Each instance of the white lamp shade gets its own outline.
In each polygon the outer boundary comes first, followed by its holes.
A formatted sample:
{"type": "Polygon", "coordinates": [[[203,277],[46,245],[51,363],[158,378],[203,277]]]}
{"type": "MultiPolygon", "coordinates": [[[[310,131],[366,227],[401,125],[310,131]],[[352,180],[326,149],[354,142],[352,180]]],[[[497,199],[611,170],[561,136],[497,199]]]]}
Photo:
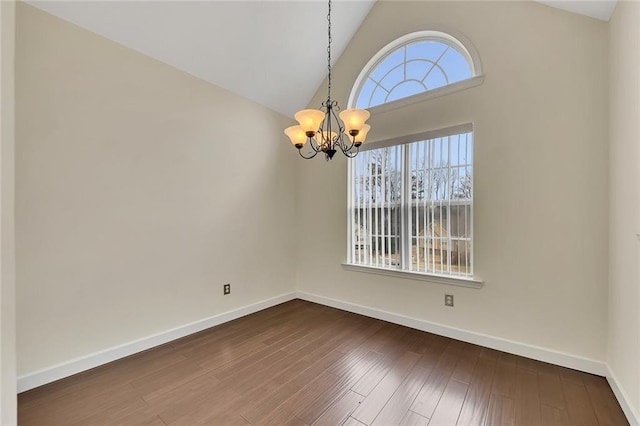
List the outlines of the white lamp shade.
{"type": "Polygon", "coordinates": [[[321,123],[325,116],[324,112],[320,110],[310,109],[302,110],[296,113],[294,117],[298,122],[300,126],[304,132],[313,132],[314,135],[319,129],[321,123]]]}
{"type": "Polygon", "coordinates": [[[367,124],[364,124],[364,125],[357,135],[354,138],[347,133],[346,129],[345,128],[345,133],[349,138],[349,139],[354,141],[356,143],[360,143],[360,144],[365,142],[367,135],[371,127],[367,124]]]}
{"type": "Polygon", "coordinates": [[[285,129],[284,132],[289,138],[294,146],[303,145],[306,143],[307,139],[306,133],[303,130],[299,125],[295,125],[285,129]]]}
{"type": "Polygon", "coordinates": [[[345,130],[344,130],[347,135],[351,135],[357,131],[358,132],[362,130],[365,124],[366,120],[370,117],[370,113],[366,110],[360,109],[347,109],[340,112],[339,115],[340,119],[343,121],[345,130]]]}

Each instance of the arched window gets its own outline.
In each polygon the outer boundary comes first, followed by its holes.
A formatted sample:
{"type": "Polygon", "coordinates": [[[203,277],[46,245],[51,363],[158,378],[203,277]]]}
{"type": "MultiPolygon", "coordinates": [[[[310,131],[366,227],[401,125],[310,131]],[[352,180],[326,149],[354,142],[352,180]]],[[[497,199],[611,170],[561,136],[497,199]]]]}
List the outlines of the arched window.
{"type": "Polygon", "coordinates": [[[470,52],[459,40],[445,33],[433,31],[423,31],[405,36],[391,43],[383,49],[367,64],[358,78],[349,103],[351,107],[369,108],[432,90],[471,78],[479,74],[479,61],[474,61],[470,52]]]}
{"type": "MultiPolygon", "coordinates": [[[[357,157],[349,160],[348,184],[349,202],[347,269],[381,273],[478,288],[483,282],[473,275],[473,123],[466,124],[409,135],[400,134],[388,140],[364,143],[357,157]]],[[[349,106],[366,109],[387,104],[373,113],[403,106],[407,104],[474,86],[483,82],[479,58],[469,44],[442,32],[426,31],[407,35],[389,44],[370,60],[357,79],[348,102],[349,106]],[[413,98],[405,101],[394,102],[404,98],[413,98]]]]}

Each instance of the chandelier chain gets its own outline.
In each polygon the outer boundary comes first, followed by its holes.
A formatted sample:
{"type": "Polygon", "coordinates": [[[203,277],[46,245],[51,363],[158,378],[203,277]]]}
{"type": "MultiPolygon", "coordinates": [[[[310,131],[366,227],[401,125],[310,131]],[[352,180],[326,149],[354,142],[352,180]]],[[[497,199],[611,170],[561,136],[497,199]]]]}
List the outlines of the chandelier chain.
{"type": "Polygon", "coordinates": [[[328,0],[328,13],[327,17],[328,23],[328,46],[327,50],[328,58],[327,63],[328,61],[327,69],[328,67],[328,100],[332,99],[331,98],[331,44],[332,40],[331,33],[331,8],[332,4],[331,0],[328,0]]]}
{"type": "Polygon", "coordinates": [[[331,27],[332,0],[328,0],[327,27],[328,42],[327,49],[327,87],[328,91],[326,101],[322,102],[320,109],[308,109],[299,111],[294,115],[300,125],[288,127],[285,131],[302,158],[309,159],[315,157],[318,153],[323,153],[327,161],[333,158],[335,152],[342,152],[346,157],[351,158],[356,157],[370,127],[365,121],[369,118],[369,111],[353,108],[341,111],[337,101],[331,99],[332,78],[331,53],[332,36],[331,27]],[[309,149],[309,154],[302,153],[302,149],[306,142],[309,149]]]}

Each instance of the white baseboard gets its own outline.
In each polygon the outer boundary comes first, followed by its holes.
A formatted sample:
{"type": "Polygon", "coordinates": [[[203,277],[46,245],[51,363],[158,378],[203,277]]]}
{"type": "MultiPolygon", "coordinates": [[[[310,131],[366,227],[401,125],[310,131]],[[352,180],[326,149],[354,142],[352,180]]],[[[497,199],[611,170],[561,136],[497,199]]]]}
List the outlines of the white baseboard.
{"type": "Polygon", "coordinates": [[[607,376],[607,365],[603,362],[532,345],[474,332],[409,317],[398,314],[304,292],[297,292],[296,296],[300,299],[383,320],[416,329],[498,350],[581,371],[602,376],[607,376]]]}
{"type": "Polygon", "coordinates": [[[640,416],[629,403],[630,399],[626,395],[625,393],[618,384],[616,377],[613,373],[609,366],[607,364],[607,371],[606,378],[613,392],[621,406],[624,413],[631,426],[640,426],[640,416]]]}
{"type": "Polygon", "coordinates": [[[292,292],[223,313],[150,336],[78,358],[40,370],[18,377],[17,389],[20,393],[90,369],[163,344],[229,321],[242,317],[296,298],[296,294],[292,292]]]}

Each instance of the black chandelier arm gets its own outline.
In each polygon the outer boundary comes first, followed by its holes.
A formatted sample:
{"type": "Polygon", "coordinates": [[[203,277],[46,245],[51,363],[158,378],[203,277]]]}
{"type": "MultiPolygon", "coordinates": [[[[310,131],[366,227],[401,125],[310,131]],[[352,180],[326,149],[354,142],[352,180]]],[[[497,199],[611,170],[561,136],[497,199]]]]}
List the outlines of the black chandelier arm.
{"type": "Polygon", "coordinates": [[[361,145],[356,145],[355,138],[355,136],[351,141],[348,137],[346,138],[349,142],[348,146],[345,144],[345,140],[341,139],[340,143],[338,144],[341,150],[344,154],[350,158],[347,154],[353,152],[354,147],[356,150],[355,149],[356,155],[359,151],[359,146],[361,145]]]}
{"type": "Polygon", "coordinates": [[[324,130],[331,130],[331,119],[338,125],[337,134],[339,139],[342,140],[342,135],[344,131],[344,127],[341,123],[341,121],[336,113],[336,112],[340,110],[339,106],[337,105],[337,101],[332,101],[328,100],[325,104],[324,102],[322,106],[326,108],[326,115],[325,120],[328,124],[329,128],[324,130]]]}
{"type": "Polygon", "coordinates": [[[351,152],[355,146],[355,144],[354,143],[350,143],[348,146],[344,144],[344,140],[343,140],[336,144],[337,145],[338,145],[343,153],[346,155],[347,152],[351,152]]]}
{"type": "MultiPolygon", "coordinates": [[[[308,139],[309,145],[316,154],[321,151],[321,148],[317,141],[314,137],[309,137],[308,139]]],[[[318,133],[319,132],[316,132],[316,136],[318,133]]]]}
{"type": "Polygon", "coordinates": [[[343,154],[348,158],[353,158],[357,156],[359,152],[359,147],[355,147],[355,151],[351,151],[351,149],[346,151],[343,150],[343,154]]]}
{"type": "Polygon", "coordinates": [[[303,155],[302,150],[303,149],[298,149],[299,154],[302,158],[307,159],[311,159],[315,157],[320,151],[315,149],[312,151],[313,153],[312,155],[308,156],[303,155]]]}

